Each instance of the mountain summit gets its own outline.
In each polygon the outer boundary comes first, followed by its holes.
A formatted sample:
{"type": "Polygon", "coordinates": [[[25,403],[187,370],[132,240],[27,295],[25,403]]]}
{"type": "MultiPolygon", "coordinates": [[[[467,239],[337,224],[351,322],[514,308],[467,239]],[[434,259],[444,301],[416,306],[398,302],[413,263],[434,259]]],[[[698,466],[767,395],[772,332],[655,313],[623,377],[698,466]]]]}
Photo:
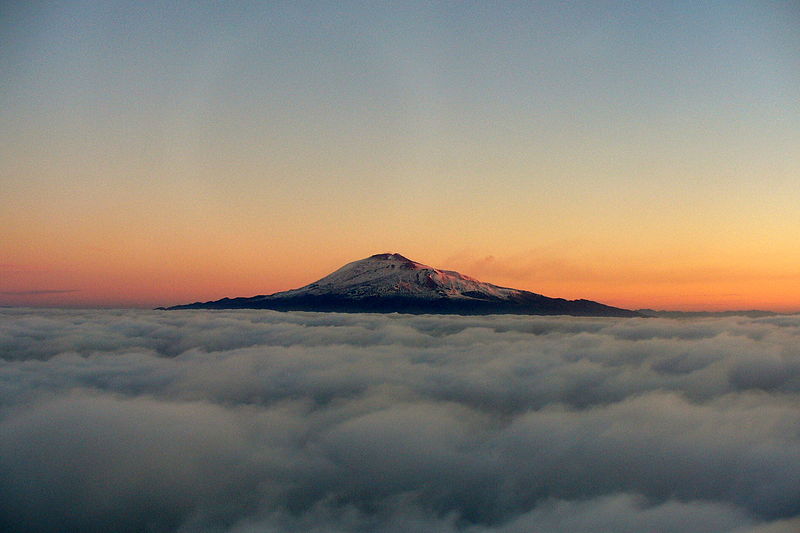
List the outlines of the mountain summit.
{"type": "Polygon", "coordinates": [[[350,263],[315,282],[300,288],[276,293],[251,297],[227,298],[215,301],[174,306],[167,309],[227,309],[250,308],[295,311],[382,312],[453,314],[471,315],[478,314],[527,314],[631,317],[641,315],[633,311],[613,307],[587,300],[569,300],[548,297],[527,291],[503,287],[479,281],[454,271],[441,270],[416,262],[396,253],[383,253],[350,263]]]}
{"type": "Polygon", "coordinates": [[[305,287],[275,294],[275,298],[288,298],[312,295],[316,296],[333,295],[356,299],[375,297],[394,297],[399,296],[411,298],[432,299],[446,298],[492,300],[504,299],[516,291],[481,282],[457,272],[441,270],[416,262],[396,253],[384,253],[375,255],[346,265],[329,275],[305,287]]]}

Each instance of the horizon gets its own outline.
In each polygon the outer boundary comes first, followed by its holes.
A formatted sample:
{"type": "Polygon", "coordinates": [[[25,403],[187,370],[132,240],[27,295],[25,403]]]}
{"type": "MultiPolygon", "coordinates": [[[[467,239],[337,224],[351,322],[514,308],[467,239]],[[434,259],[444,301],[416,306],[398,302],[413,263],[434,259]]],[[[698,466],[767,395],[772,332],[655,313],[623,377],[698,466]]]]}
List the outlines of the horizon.
{"type": "Polygon", "coordinates": [[[3,6],[0,22],[0,63],[6,84],[0,94],[0,305],[143,308],[282,291],[304,285],[353,260],[390,247],[434,267],[454,270],[483,281],[565,299],[586,299],[628,309],[800,311],[800,189],[800,8],[790,3],[651,2],[568,5],[558,2],[488,6],[429,2],[377,5],[342,2],[226,6],[210,3],[149,4],[80,2],[61,5],[30,3],[3,6]]]}
{"type": "MultiPolygon", "coordinates": [[[[290,287],[269,293],[261,292],[255,292],[251,294],[229,294],[209,299],[201,299],[163,304],[151,303],[136,303],[127,305],[118,303],[71,303],[58,302],[54,303],[38,303],[29,301],[23,304],[7,304],[2,302],[2,297],[13,299],[19,297],[24,300],[53,295],[57,296],[79,292],[78,290],[42,290],[13,292],[15,291],[0,291],[0,308],[63,309],[89,310],[94,309],[121,310],[132,309],[155,309],[183,304],[211,301],[222,298],[249,297],[265,294],[269,295],[306,286],[350,263],[380,255],[400,255],[416,263],[439,270],[453,271],[445,267],[433,266],[406,256],[399,252],[382,252],[340,265],[319,278],[315,278],[295,287],[290,287]]],[[[623,308],[637,311],[653,311],[661,313],[705,313],[714,314],[762,312],[787,315],[800,313],[800,306],[796,309],[771,309],[751,307],[747,308],[723,308],[705,307],[701,305],[697,307],[685,308],[660,308],[652,306],[631,307],[623,308]]],[[[511,289],[521,289],[513,286],[493,283],[488,280],[476,278],[467,273],[459,272],[480,281],[511,289]]],[[[542,294],[549,297],[562,298],[558,295],[542,294]]],[[[591,298],[567,298],[570,300],[587,299],[591,298]]],[[[609,304],[607,301],[599,303],[609,304]]]]}

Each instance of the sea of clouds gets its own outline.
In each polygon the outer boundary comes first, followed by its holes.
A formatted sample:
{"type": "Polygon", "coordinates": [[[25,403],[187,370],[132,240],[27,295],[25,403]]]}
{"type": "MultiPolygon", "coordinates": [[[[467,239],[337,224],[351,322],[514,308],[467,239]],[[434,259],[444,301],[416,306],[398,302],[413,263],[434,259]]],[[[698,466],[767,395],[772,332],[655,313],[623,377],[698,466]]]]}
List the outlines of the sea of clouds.
{"type": "Polygon", "coordinates": [[[220,311],[60,310],[0,309],[0,531],[364,532],[735,532],[784,533],[800,531],[800,316],[703,318],[687,320],[504,316],[474,317],[220,311]]]}

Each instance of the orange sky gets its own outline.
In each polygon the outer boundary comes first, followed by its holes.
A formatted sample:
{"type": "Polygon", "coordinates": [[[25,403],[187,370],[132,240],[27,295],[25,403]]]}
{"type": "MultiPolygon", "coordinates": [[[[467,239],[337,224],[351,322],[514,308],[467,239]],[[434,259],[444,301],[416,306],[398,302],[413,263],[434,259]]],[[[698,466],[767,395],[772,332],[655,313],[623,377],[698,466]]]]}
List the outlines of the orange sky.
{"type": "Polygon", "coordinates": [[[749,309],[753,308],[792,311],[799,310],[800,278],[795,267],[778,254],[759,256],[759,260],[747,262],[745,257],[730,257],[724,262],[701,256],[669,257],[667,253],[629,254],[591,249],[582,252],[580,242],[564,242],[507,256],[484,254],[469,248],[448,251],[419,249],[409,246],[399,248],[379,245],[348,248],[345,242],[315,246],[313,242],[291,243],[281,249],[231,237],[227,240],[200,243],[171,241],[166,255],[160,243],[121,239],[116,245],[84,246],[79,251],[54,242],[41,248],[21,250],[15,256],[28,259],[28,263],[2,264],[2,303],[7,305],[128,306],[152,307],[232,296],[249,296],[297,287],[315,280],[351,260],[384,251],[398,251],[432,266],[452,269],[495,284],[530,290],[552,296],[593,299],[621,307],[699,310],[749,309]]]}
{"type": "Polygon", "coordinates": [[[436,11],[431,5],[282,7],[265,5],[241,13],[216,7],[161,13],[158,7],[109,11],[87,5],[17,6],[2,19],[0,59],[6,85],[0,96],[0,305],[153,306],[273,292],[304,285],[347,263],[376,253],[397,252],[431,266],[456,270],[485,281],[559,297],[592,299],[627,308],[800,310],[800,11],[781,5],[568,6],[548,2],[487,11],[464,5],[436,11]]]}

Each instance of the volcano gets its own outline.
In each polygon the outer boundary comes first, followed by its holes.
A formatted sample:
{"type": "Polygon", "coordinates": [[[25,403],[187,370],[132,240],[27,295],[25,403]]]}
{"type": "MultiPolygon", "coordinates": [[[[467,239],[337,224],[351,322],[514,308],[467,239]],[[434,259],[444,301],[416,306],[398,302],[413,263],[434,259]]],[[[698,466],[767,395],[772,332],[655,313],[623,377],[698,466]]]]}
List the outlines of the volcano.
{"type": "Polygon", "coordinates": [[[391,313],[480,315],[493,314],[566,315],[632,317],[641,315],[637,312],[610,306],[584,299],[574,300],[547,297],[537,293],[485,283],[454,271],[441,270],[416,262],[396,253],[383,253],[350,263],[315,282],[300,288],[267,295],[232,298],[173,306],[168,310],[191,309],[267,309],[284,311],[363,312],[391,313]]]}

